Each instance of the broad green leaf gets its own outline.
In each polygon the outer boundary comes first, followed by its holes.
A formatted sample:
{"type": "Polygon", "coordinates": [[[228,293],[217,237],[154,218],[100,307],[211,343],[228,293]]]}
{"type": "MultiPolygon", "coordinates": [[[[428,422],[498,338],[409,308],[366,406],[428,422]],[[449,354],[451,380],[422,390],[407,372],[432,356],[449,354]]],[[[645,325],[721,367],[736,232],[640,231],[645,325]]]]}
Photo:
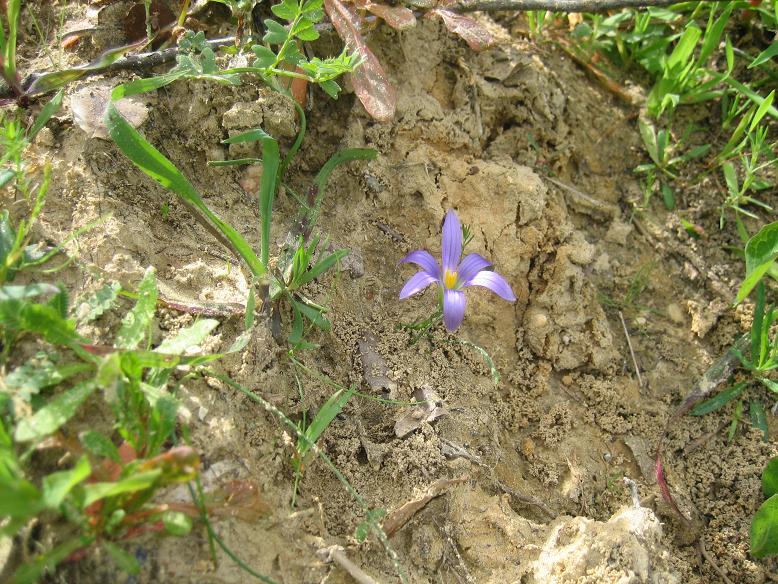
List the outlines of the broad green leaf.
{"type": "Polygon", "coordinates": [[[283,2],[272,6],[271,9],[276,16],[283,19],[291,21],[298,15],[300,8],[296,0],[283,0],[283,2]]]}
{"type": "Polygon", "coordinates": [[[768,463],[763,472],[761,481],[763,493],[766,499],[774,495],[778,494],[778,456],[772,458],[768,463]]]}
{"type": "Polygon", "coordinates": [[[699,404],[691,410],[690,414],[694,416],[702,416],[717,410],[739,396],[747,385],[746,381],[738,383],[731,387],[720,392],[714,397],[699,404]]]}
{"type": "Polygon", "coordinates": [[[19,518],[25,520],[33,517],[45,508],[42,499],[41,494],[38,490],[32,483],[20,477],[4,477],[0,476],[0,489],[2,489],[2,496],[0,496],[0,517],[19,518]]]}
{"type": "Polygon", "coordinates": [[[31,416],[23,419],[19,422],[14,433],[15,440],[21,442],[41,439],[54,432],[74,416],[79,407],[98,387],[94,380],[88,380],[60,393],[48,402],[31,416]]]}
{"type": "Polygon", "coordinates": [[[26,285],[7,285],[0,287],[0,301],[13,300],[21,300],[33,298],[44,295],[56,294],[59,293],[60,289],[50,284],[44,283],[37,283],[26,285]]]}
{"type": "Polygon", "coordinates": [[[702,34],[702,31],[695,23],[691,22],[687,26],[677,43],[667,62],[667,68],[671,71],[677,71],[678,69],[687,65],[702,34]]]}
{"type": "Polygon", "coordinates": [[[127,313],[122,322],[122,326],[116,336],[115,346],[119,348],[134,349],[143,341],[150,329],[151,323],[155,312],[158,295],[155,272],[154,268],[148,267],[138,288],[138,299],[134,307],[127,313]]]}
{"type": "Polygon", "coordinates": [[[103,548],[107,551],[117,566],[123,571],[131,575],[136,575],[140,573],[140,565],[137,559],[131,554],[112,542],[106,540],[102,542],[103,548]]]}
{"type": "Polygon", "coordinates": [[[768,270],[778,256],[778,222],[773,222],[761,228],[748,242],[745,249],[746,263],[746,276],[737,294],[736,302],[739,303],[747,297],[768,270]]]}
{"type": "Polygon", "coordinates": [[[83,455],[73,468],[69,470],[53,473],[44,477],[42,483],[42,495],[44,504],[50,509],[57,509],[71,490],[78,484],[87,479],[90,475],[92,470],[88,459],[83,455]]]}
{"type": "Polygon", "coordinates": [[[32,395],[39,393],[41,389],[59,384],[66,379],[75,375],[92,369],[91,364],[81,363],[75,363],[64,365],[55,365],[44,352],[37,355],[8,374],[5,380],[5,387],[26,400],[32,395]]]}
{"type": "Polygon", "coordinates": [[[188,516],[181,512],[171,511],[167,511],[162,514],[162,521],[166,531],[172,535],[179,536],[184,536],[191,532],[192,526],[192,520],[188,516]]]}
{"type": "Polygon", "coordinates": [[[260,128],[256,128],[233,136],[222,141],[225,144],[232,144],[250,142],[255,142],[267,139],[273,140],[273,137],[260,128]]]}
{"type": "Polygon", "coordinates": [[[97,501],[107,498],[123,494],[147,489],[152,486],[162,473],[161,469],[140,472],[115,482],[105,482],[93,483],[83,486],[85,496],[83,504],[85,508],[97,501]]]}
{"type": "Polygon", "coordinates": [[[102,286],[99,290],[92,295],[81,299],[79,303],[75,308],[75,316],[79,322],[83,323],[90,322],[98,318],[113,305],[121,287],[118,282],[112,282],[102,286]]]}
{"type": "Polygon", "coordinates": [[[80,435],[80,440],[82,444],[89,452],[98,457],[103,458],[107,458],[119,464],[121,460],[118,449],[110,439],[96,431],[87,431],[80,435]]]}
{"type": "Polygon", "coordinates": [[[181,355],[191,348],[199,346],[220,323],[216,320],[212,319],[200,319],[192,325],[178,331],[174,337],[166,339],[158,346],[154,349],[156,353],[181,355]]]}
{"type": "Polygon", "coordinates": [[[117,145],[136,166],[163,186],[175,192],[183,201],[196,209],[226,238],[248,266],[254,276],[259,278],[265,273],[266,269],[244,238],[233,228],[222,220],[207,207],[195,189],[174,165],[140,135],[121,115],[113,104],[109,104],[106,116],[106,122],[111,136],[117,145]]]}
{"type": "Polygon", "coordinates": [[[277,22],[271,19],[266,19],[264,22],[267,33],[263,36],[263,41],[272,44],[277,44],[282,45],[288,37],[289,33],[287,29],[277,22]]]}
{"type": "Polygon", "coordinates": [[[778,554],[778,494],[775,494],[766,500],[758,509],[752,521],[750,532],[751,550],[751,554],[757,558],[761,558],[771,555],[778,554]]]}
{"type": "Polygon", "coordinates": [[[252,45],[252,50],[256,56],[256,60],[252,63],[254,67],[263,68],[271,67],[276,63],[277,57],[273,51],[263,45],[252,45]]]}

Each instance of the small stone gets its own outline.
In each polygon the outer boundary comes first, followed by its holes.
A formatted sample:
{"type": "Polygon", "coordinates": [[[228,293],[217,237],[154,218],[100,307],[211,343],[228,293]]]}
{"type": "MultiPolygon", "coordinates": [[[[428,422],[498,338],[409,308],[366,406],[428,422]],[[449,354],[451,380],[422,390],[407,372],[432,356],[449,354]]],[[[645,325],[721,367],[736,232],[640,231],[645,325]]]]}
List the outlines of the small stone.
{"type": "Polygon", "coordinates": [[[666,310],[667,314],[672,321],[678,324],[682,324],[685,320],[683,309],[677,304],[672,303],[667,306],[666,310]]]}
{"type": "Polygon", "coordinates": [[[562,384],[568,387],[572,386],[573,380],[573,379],[571,375],[564,375],[561,380],[562,384]]]}

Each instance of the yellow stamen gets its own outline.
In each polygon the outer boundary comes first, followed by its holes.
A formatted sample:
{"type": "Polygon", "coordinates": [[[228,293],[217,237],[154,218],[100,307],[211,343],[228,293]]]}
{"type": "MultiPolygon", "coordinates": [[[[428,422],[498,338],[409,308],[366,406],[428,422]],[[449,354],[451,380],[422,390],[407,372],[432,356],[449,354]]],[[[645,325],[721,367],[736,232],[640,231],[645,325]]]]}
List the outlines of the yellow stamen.
{"type": "Polygon", "coordinates": [[[457,282],[457,272],[455,271],[453,272],[447,269],[445,272],[443,280],[445,287],[449,289],[453,289],[457,282]]]}

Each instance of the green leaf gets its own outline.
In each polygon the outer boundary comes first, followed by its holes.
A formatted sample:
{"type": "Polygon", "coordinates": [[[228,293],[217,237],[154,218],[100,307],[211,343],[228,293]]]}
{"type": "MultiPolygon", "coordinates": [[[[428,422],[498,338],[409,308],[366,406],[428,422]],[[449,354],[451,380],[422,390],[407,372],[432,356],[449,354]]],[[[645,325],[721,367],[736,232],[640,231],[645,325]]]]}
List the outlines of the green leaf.
{"type": "Polygon", "coordinates": [[[42,483],[42,495],[43,503],[50,509],[57,509],[71,490],[78,484],[82,482],[88,478],[92,471],[90,463],[86,457],[82,456],[78,461],[74,468],[66,471],[56,472],[44,477],[42,483]]]}
{"type": "Polygon", "coordinates": [[[131,554],[112,542],[105,540],[102,545],[115,563],[121,570],[131,575],[136,575],[140,573],[140,565],[137,559],[131,554]]]}
{"type": "Polygon", "coordinates": [[[26,480],[20,477],[4,477],[0,476],[0,489],[2,489],[2,495],[0,498],[0,517],[18,518],[25,520],[37,515],[44,507],[41,494],[33,484],[26,480]]]}
{"type": "Polygon", "coordinates": [[[748,242],[745,249],[746,261],[746,277],[741,285],[736,298],[737,304],[746,298],[768,270],[778,256],[778,222],[773,222],[761,228],[748,242]]]}
{"type": "Polygon", "coordinates": [[[778,455],[769,461],[762,474],[761,482],[762,486],[762,490],[765,498],[773,497],[771,496],[778,494],[778,455]]]}
{"type": "Polygon", "coordinates": [[[58,366],[44,353],[38,353],[35,357],[13,370],[5,379],[6,388],[26,400],[32,395],[39,393],[41,389],[56,385],[72,376],[92,369],[91,364],[81,363],[76,363],[58,366]]]}
{"type": "Polygon", "coordinates": [[[119,464],[121,460],[118,449],[110,439],[97,431],[87,431],[80,435],[80,440],[85,449],[94,455],[101,458],[107,458],[119,464]]]}
{"type": "Polygon", "coordinates": [[[265,264],[262,264],[246,240],[233,228],[222,220],[207,207],[195,189],[174,165],[140,135],[121,115],[113,104],[109,104],[106,116],[106,121],[111,137],[128,158],[141,170],[165,187],[173,191],[186,203],[193,207],[221,232],[249,267],[255,277],[261,277],[266,271],[265,264]]]}
{"type": "Polygon", "coordinates": [[[316,326],[322,330],[326,331],[331,328],[331,324],[323,315],[323,310],[315,308],[303,302],[293,301],[293,304],[299,312],[309,320],[316,326]]]}
{"type": "Polygon", "coordinates": [[[333,80],[319,82],[319,86],[331,97],[334,99],[337,99],[338,95],[341,90],[341,88],[338,83],[333,80]]]}
{"type": "Polygon", "coordinates": [[[339,261],[349,253],[349,250],[345,249],[341,249],[334,252],[321,260],[309,270],[304,272],[298,281],[299,285],[303,285],[316,279],[339,261]]]}
{"type": "Polygon", "coordinates": [[[192,520],[185,514],[181,512],[171,511],[167,511],[162,514],[162,520],[166,531],[172,535],[179,536],[184,536],[190,533],[192,528],[192,520]]]}
{"type": "Polygon", "coordinates": [[[38,284],[20,285],[7,285],[0,287],[0,301],[13,300],[23,300],[38,297],[38,296],[55,294],[59,293],[60,289],[50,284],[44,283],[36,283],[38,284]]]}
{"type": "Polygon", "coordinates": [[[672,211],[675,207],[676,203],[674,193],[671,187],[667,183],[662,183],[661,189],[663,200],[665,207],[668,211],[672,211]]]}
{"type": "Polygon", "coordinates": [[[778,393],[778,383],[772,380],[765,378],[759,378],[759,381],[767,388],[771,391],[777,393],[778,393]]]}
{"type": "Polygon", "coordinates": [[[165,74],[148,78],[138,79],[118,86],[114,88],[111,94],[112,101],[117,101],[124,98],[155,90],[165,86],[185,76],[185,72],[182,68],[165,74]]]}
{"type": "Polygon", "coordinates": [[[182,354],[191,348],[199,346],[220,323],[216,320],[212,319],[201,319],[190,326],[179,330],[175,336],[164,340],[160,345],[155,348],[155,352],[166,354],[182,354]]]}
{"type": "Polygon", "coordinates": [[[155,272],[154,268],[148,267],[138,288],[138,299],[135,305],[127,314],[123,320],[115,341],[115,346],[119,348],[132,349],[137,348],[147,335],[155,312],[158,295],[155,272]]]}
{"type": "Polygon", "coordinates": [[[267,266],[269,261],[270,238],[272,217],[272,208],[277,186],[280,161],[279,143],[267,134],[262,140],[263,173],[260,182],[259,198],[261,221],[261,245],[260,256],[262,265],[267,266]]]}
{"type": "Polygon", "coordinates": [[[84,486],[84,498],[83,507],[85,508],[97,501],[122,494],[144,490],[153,486],[157,479],[162,473],[161,469],[147,471],[138,473],[122,479],[116,482],[101,482],[88,484],[84,486]]]}
{"type": "Polygon", "coordinates": [[[756,67],[770,61],[774,57],[778,54],[778,41],[775,41],[766,49],[759,54],[748,66],[749,69],[756,67]]]}
{"type": "Polygon", "coordinates": [[[14,435],[16,441],[22,442],[41,439],[57,430],[71,418],[77,411],[79,407],[98,387],[94,380],[87,380],[59,394],[48,402],[30,417],[22,419],[17,426],[14,435]]]}
{"type": "Polygon", "coordinates": [[[256,60],[254,61],[253,66],[259,68],[265,68],[273,66],[276,62],[277,58],[276,54],[270,49],[262,45],[253,45],[251,49],[256,56],[256,60]]]}
{"type": "Polygon", "coordinates": [[[94,294],[80,300],[79,304],[75,307],[76,317],[79,322],[84,323],[90,322],[98,318],[113,305],[121,287],[118,282],[112,282],[104,285],[94,294]]]}
{"type": "Polygon", "coordinates": [[[752,521],[750,532],[751,554],[757,558],[761,558],[771,555],[778,554],[778,494],[775,494],[766,500],[758,509],[752,521]]]}
{"type": "Polygon", "coordinates": [[[740,395],[747,385],[746,381],[738,383],[731,387],[720,392],[714,397],[703,402],[694,407],[690,413],[692,416],[701,416],[710,413],[719,409],[740,395]]]}
{"type": "Polygon", "coordinates": [[[774,89],[759,105],[753,117],[749,128],[749,132],[753,132],[756,127],[762,120],[770,108],[774,99],[775,93],[774,89]]]}
{"type": "Polygon", "coordinates": [[[769,439],[769,432],[765,410],[762,404],[759,400],[751,400],[749,406],[749,414],[752,425],[762,431],[764,440],[766,443],[769,439]]]}
{"type": "Polygon", "coordinates": [[[336,416],[340,413],[347,401],[351,398],[355,391],[353,387],[346,389],[340,389],[331,396],[318,412],[309,426],[305,430],[305,436],[309,442],[302,442],[299,446],[298,450],[301,456],[305,455],[313,444],[314,444],[336,416]]]}
{"type": "Polygon", "coordinates": [[[85,76],[92,72],[101,71],[119,59],[126,53],[141,47],[147,43],[145,38],[132,44],[110,49],[101,54],[97,59],[87,65],[46,73],[35,78],[31,85],[27,88],[26,93],[29,95],[35,95],[48,92],[85,76]]]}
{"type": "Polygon", "coordinates": [[[386,510],[379,508],[368,510],[366,519],[356,526],[354,537],[360,543],[364,542],[369,534],[371,526],[381,520],[386,514],[386,510]]]}
{"type": "Polygon", "coordinates": [[[264,22],[267,31],[263,38],[263,41],[272,44],[276,44],[283,45],[288,37],[288,30],[276,21],[267,18],[264,22]]]}
{"type": "Polygon", "coordinates": [[[660,165],[660,157],[658,149],[656,132],[653,125],[647,123],[642,120],[639,120],[639,129],[645,147],[652,161],[658,166],[660,165]]]}
{"type": "Polygon", "coordinates": [[[297,16],[300,10],[300,8],[296,0],[283,0],[282,4],[277,4],[271,7],[272,12],[278,17],[290,21],[294,20],[297,16]]]}
{"type": "Polygon", "coordinates": [[[28,134],[28,140],[32,141],[37,134],[60,108],[64,97],[64,89],[60,89],[50,101],[42,108],[28,134]]]}

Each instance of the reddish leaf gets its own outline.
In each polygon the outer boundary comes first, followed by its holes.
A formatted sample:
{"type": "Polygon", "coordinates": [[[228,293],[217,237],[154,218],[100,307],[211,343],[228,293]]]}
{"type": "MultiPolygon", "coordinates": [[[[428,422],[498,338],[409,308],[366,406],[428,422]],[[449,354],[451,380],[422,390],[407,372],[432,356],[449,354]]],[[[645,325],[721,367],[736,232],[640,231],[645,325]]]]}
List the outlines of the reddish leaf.
{"type": "Polygon", "coordinates": [[[428,15],[435,15],[440,16],[449,31],[456,34],[466,41],[470,48],[476,51],[484,50],[493,44],[493,40],[491,35],[485,27],[473,19],[442,8],[437,8],[428,12],[428,15]]]}
{"type": "Polygon", "coordinates": [[[358,16],[338,0],[324,0],[324,7],[335,29],[350,51],[356,51],[361,55],[363,62],[352,75],[352,80],[355,92],[368,113],[375,119],[381,121],[387,121],[394,117],[396,105],[396,95],[394,89],[389,83],[383,70],[378,60],[366,44],[359,31],[359,23],[358,16]]]}
{"type": "Polygon", "coordinates": [[[394,7],[370,2],[366,2],[365,7],[368,11],[382,19],[391,27],[397,30],[404,30],[416,26],[416,18],[412,11],[405,7],[394,7]]]}

